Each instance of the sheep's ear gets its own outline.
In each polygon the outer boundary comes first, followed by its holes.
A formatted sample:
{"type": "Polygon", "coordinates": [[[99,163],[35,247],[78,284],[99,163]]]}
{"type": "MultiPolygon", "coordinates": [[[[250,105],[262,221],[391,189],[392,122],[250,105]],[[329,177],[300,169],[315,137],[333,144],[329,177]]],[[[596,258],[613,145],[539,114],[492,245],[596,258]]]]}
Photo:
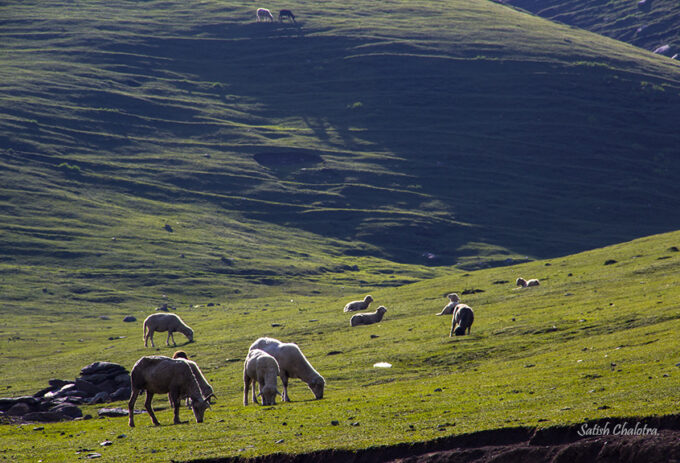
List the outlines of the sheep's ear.
{"type": "Polygon", "coordinates": [[[210,399],[213,398],[214,398],[215,403],[217,400],[216,394],[212,393],[207,397],[205,399],[208,403],[212,403],[210,399]]]}

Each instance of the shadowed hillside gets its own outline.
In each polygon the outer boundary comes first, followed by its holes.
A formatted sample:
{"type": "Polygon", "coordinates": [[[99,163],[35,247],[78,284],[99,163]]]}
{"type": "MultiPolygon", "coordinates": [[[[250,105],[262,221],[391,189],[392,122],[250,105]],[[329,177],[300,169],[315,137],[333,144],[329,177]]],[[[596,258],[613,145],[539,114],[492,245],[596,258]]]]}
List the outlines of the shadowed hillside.
{"type": "Polygon", "coordinates": [[[612,1],[598,0],[577,0],[573,1],[555,0],[507,0],[503,2],[525,9],[545,18],[585,29],[653,51],[665,46],[663,54],[670,57],[680,52],[680,4],[673,0],[612,1]]]}
{"type": "Polygon", "coordinates": [[[0,160],[3,172],[1,239],[4,271],[26,276],[21,288],[43,288],[37,275],[82,279],[93,301],[116,302],[121,288],[150,287],[155,294],[189,291],[206,296],[292,281],[341,282],[358,285],[396,284],[434,274],[422,266],[457,264],[466,268],[565,254],[678,227],[678,207],[680,69],[677,64],[627,45],[562,26],[486,1],[441,3],[395,2],[388,7],[366,2],[297,5],[298,26],[255,23],[253,8],[230,2],[90,2],[17,2],[1,7],[0,160]]]}

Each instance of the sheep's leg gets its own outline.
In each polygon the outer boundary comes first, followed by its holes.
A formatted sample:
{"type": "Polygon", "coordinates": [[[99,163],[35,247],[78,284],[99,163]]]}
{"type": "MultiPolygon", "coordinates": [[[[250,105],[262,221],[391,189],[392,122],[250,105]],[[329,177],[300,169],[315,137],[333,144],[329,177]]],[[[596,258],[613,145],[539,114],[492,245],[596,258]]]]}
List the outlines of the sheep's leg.
{"type": "Polygon", "coordinates": [[[287,390],[288,384],[288,376],[284,371],[280,376],[282,381],[283,389],[283,395],[282,400],[285,402],[290,402],[290,401],[287,390]]]}
{"type": "Polygon", "coordinates": [[[129,419],[129,426],[131,427],[135,427],[134,420],[134,406],[138,397],[140,393],[140,389],[133,389],[131,396],[131,397],[128,403],[129,419]]]}
{"type": "MultiPolygon", "coordinates": [[[[154,331],[150,329],[147,336],[147,339],[151,341],[152,347],[155,347],[154,340],[153,342],[153,337],[154,331]]],[[[145,347],[147,347],[146,341],[145,343],[145,347]]]]}
{"type": "MultiPolygon", "coordinates": [[[[256,387],[256,382],[257,382],[254,378],[252,381],[252,399],[254,403],[259,404],[259,401],[257,400],[256,387]]],[[[261,386],[260,388],[260,394],[261,392],[261,386]]]]}
{"type": "Polygon", "coordinates": [[[173,419],[174,424],[181,424],[180,417],[179,419],[180,403],[180,399],[179,394],[170,392],[168,396],[169,396],[169,400],[174,412],[174,421],[173,419]]]}
{"type": "Polygon", "coordinates": [[[453,337],[454,333],[454,331],[456,324],[455,320],[453,321],[452,321],[450,334],[449,337],[453,337]]]}
{"type": "Polygon", "coordinates": [[[250,379],[247,375],[244,375],[244,397],[243,402],[245,407],[246,406],[248,405],[248,394],[251,380],[250,379]]]}
{"type": "Polygon", "coordinates": [[[147,390],[146,393],[145,408],[147,411],[152,420],[152,421],[155,426],[159,426],[160,424],[155,415],[152,407],[151,404],[153,396],[153,393],[147,390]]]}
{"type": "Polygon", "coordinates": [[[265,384],[264,380],[260,380],[259,383],[259,394],[262,398],[262,405],[271,405],[270,403],[266,402],[265,396],[263,395],[263,391],[265,384]]]}

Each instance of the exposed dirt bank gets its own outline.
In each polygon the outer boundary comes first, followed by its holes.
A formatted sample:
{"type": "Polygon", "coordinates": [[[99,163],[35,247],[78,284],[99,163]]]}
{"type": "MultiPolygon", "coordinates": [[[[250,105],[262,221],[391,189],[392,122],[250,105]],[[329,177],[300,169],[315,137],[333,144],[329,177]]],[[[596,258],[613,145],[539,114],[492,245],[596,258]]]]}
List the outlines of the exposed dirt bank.
{"type": "Polygon", "coordinates": [[[680,415],[669,415],[664,417],[602,419],[572,426],[559,426],[539,429],[523,427],[492,430],[441,438],[427,442],[370,448],[356,451],[340,450],[328,450],[299,455],[277,454],[248,459],[234,457],[218,459],[193,460],[194,462],[215,463],[366,463],[388,462],[401,463],[451,463],[455,462],[476,463],[528,463],[541,462],[564,463],[680,463],[680,415]]]}

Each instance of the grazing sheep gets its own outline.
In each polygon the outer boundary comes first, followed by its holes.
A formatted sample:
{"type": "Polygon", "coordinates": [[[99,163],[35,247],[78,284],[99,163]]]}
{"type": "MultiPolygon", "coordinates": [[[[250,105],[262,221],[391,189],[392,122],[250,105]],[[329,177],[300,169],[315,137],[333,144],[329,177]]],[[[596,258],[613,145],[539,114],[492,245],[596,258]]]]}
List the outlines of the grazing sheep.
{"type": "Polygon", "coordinates": [[[261,22],[267,21],[274,22],[274,20],[273,16],[269,10],[265,8],[258,8],[256,12],[257,22],[261,22]]]}
{"type": "Polygon", "coordinates": [[[145,347],[148,347],[148,340],[151,339],[152,347],[156,347],[153,340],[153,335],[155,331],[162,332],[168,331],[166,343],[169,347],[169,341],[172,336],[173,343],[176,347],[173,332],[181,332],[188,338],[189,342],[193,342],[193,330],[182,321],[180,317],[175,314],[165,313],[155,313],[147,317],[143,324],[144,341],[145,347]]]}
{"type": "Polygon", "coordinates": [[[361,301],[353,301],[347,304],[344,308],[344,312],[349,312],[363,310],[367,310],[370,304],[373,300],[372,296],[368,295],[361,301]]]}
{"type": "Polygon", "coordinates": [[[450,301],[442,310],[441,312],[436,314],[438,316],[444,315],[448,315],[452,314],[456,306],[460,301],[460,297],[455,293],[451,293],[446,296],[450,301]]]}
{"type": "Polygon", "coordinates": [[[521,278],[517,278],[516,283],[517,286],[526,287],[536,286],[540,285],[540,283],[538,279],[534,279],[526,280],[520,277],[521,278]]]}
{"type": "Polygon", "coordinates": [[[179,414],[180,402],[180,397],[190,397],[191,405],[197,423],[202,423],[205,410],[210,406],[208,398],[202,395],[199,383],[189,363],[183,359],[173,359],[163,356],[146,356],[141,358],[136,362],[131,371],[131,396],[128,404],[129,416],[129,426],[134,428],[134,406],[138,396],[142,391],[146,391],[145,407],[155,426],[160,425],[151,406],[153,394],[168,394],[169,401],[174,411],[174,424],[180,424],[179,414]]]}
{"type": "Polygon", "coordinates": [[[284,343],[272,338],[259,338],[251,345],[249,350],[260,349],[266,352],[272,356],[277,360],[279,367],[279,374],[282,380],[283,388],[283,402],[291,402],[287,392],[288,378],[299,378],[306,383],[317,399],[322,399],[325,385],[325,379],[314,369],[296,344],[292,343],[284,343]]]}
{"type": "Polygon", "coordinates": [[[352,327],[362,325],[368,325],[380,322],[387,310],[384,306],[380,306],[375,312],[369,313],[365,313],[353,315],[350,320],[350,326],[352,327]]]}
{"type": "Polygon", "coordinates": [[[252,381],[252,399],[254,403],[258,403],[255,389],[255,383],[259,383],[259,394],[262,398],[262,405],[276,405],[276,397],[279,393],[277,389],[277,378],[279,375],[279,365],[275,358],[264,351],[260,349],[254,349],[249,351],[244,364],[244,405],[248,406],[248,390],[252,381]]]}
{"type": "Polygon", "coordinates": [[[293,14],[291,10],[285,9],[283,9],[279,11],[278,19],[282,23],[284,18],[289,18],[294,23],[296,23],[294,14],[293,14]]]}
{"type": "Polygon", "coordinates": [[[452,316],[452,322],[450,336],[451,338],[454,334],[457,336],[465,335],[467,329],[467,334],[470,334],[471,327],[474,321],[474,312],[470,307],[464,304],[459,304],[456,308],[452,316]]]}

